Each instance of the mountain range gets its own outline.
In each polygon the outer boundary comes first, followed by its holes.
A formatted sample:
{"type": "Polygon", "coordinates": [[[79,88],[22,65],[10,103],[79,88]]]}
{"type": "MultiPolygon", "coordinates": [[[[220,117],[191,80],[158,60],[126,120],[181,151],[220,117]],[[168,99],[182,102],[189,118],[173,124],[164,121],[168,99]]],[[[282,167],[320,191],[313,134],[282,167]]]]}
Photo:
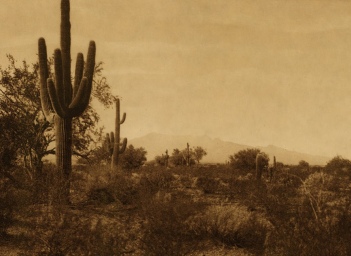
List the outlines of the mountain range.
{"type": "Polygon", "coordinates": [[[186,148],[187,142],[192,147],[200,146],[206,150],[207,155],[203,157],[201,163],[224,163],[229,160],[229,156],[234,154],[241,150],[252,148],[257,148],[269,155],[272,162],[273,156],[275,156],[277,161],[286,164],[298,164],[302,159],[312,165],[325,165],[331,158],[323,156],[320,156],[297,152],[278,147],[271,145],[263,147],[257,147],[239,144],[222,140],[217,138],[214,139],[207,136],[167,135],[156,133],[150,133],[144,136],[130,140],[127,144],[131,144],[135,147],[143,147],[147,152],[147,160],[154,160],[155,156],[164,154],[167,149],[170,156],[175,148],[182,150],[186,148]]]}

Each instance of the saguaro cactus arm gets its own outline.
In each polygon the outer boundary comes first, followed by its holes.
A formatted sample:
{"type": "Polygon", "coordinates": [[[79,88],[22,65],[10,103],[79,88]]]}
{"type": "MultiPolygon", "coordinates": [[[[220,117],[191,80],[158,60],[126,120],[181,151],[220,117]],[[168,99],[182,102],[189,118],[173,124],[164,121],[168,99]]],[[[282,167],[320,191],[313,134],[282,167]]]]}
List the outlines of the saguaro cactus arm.
{"type": "Polygon", "coordinates": [[[127,138],[124,138],[123,141],[122,145],[120,147],[119,152],[120,154],[124,153],[127,145],[127,138]]]}
{"type": "MultiPolygon", "coordinates": [[[[92,40],[89,47],[88,58],[85,73],[83,77],[81,77],[81,65],[79,62],[76,66],[76,74],[75,86],[73,91],[73,99],[71,102],[67,102],[67,98],[72,98],[71,96],[69,97],[67,91],[71,94],[72,92],[71,85],[65,86],[64,77],[63,78],[64,71],[62,67],[62,61],[61,52],[58,48],[55,52],[55,84],[49,77],[48,82],[48,90],[53,108],[58,115],[63,118],[74,117],[81,115],[84,111],[89,103],[90,96],[92,88],[92,81],[95,63],[95,44],[92,40]]],[[[82,54],[79,54],[78,62],[84,61],[82,54]]]]}
{"type": "Polygon", "coordinates": [[[123,124],[125,122],[126,118],[126,113],[123,113],[122,119],[120,120],[120,124],[123,124]]]}
{"type": "Polygon", "coordinates": [[[51,105],[50,99],[48,91],[47,81],[49,76],[48,66],[47,59],[47,50],[45,40],[44,38],[40,38],[38,43],[39,49],[39,62],[40,84],[40,91],[41,105],[43,109],[44,114],[47,119],[52,119],[53,113],[53,109],[51,105]]]}

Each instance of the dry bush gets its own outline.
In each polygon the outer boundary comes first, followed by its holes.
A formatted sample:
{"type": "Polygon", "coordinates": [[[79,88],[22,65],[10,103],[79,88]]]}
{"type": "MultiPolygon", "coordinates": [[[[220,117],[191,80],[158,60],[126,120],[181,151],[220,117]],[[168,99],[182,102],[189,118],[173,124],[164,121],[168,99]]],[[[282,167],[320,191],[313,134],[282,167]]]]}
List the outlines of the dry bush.
{"type": "Polygon", "coordinates": [[[142,187],[144,193],[149,193],[153,194],[158,192],[160,190],[166,190],[171,188],[172,187],[172,183],[175,179],[175,177],[168,171],[161,170],[157,170],[155,171],[147,172],[143,172],[141,175],[140,184],[142,187]]]}
{"type": "Polygon", "coordinates": [[[95,215],[86,211],[72,210],[67,207],[56,207],[50,207],[49,211],[42,210],[37,209],[37,214],[32,220],[36,223],[36,227],[32,231],[32,236],[31,249],[28,253],[28,255],[79,255],[124,255],[132,250],[128,248],[128,243],[132,238],[132,234],[128,233],[128,228],[122,220],[108,218],[102,215],[95,215]]]}
{"type": "Polygon", "coordinates": [[[217,192],[219,192],[221,181],[220,183],[220,179],[216,178],[209,177],[205,176],[201,176],[200,178],[199,176],[196,182],[196,186],[201,189],[202,189],[205,194],[213,194],[217,192]]]}
{"type": "Polygon", "coordinates": [[[195,246],[199,240],[199,236],[191,230],[190,231],[186,221],[192,216],[202,211],[204,206],[202,204],[191,201],[190,198],[184,195],[177,194],[177,195],[166,200],[161,200],[155,198],[143,204],[142,215],[145,219],[143,242],[144,255],[156,256],[161,255],[173,256],[178,255],[186,255],[198,248],[195,246]]]}
{"type": "Polygon", "coordinates": [[[211,206],[203,213],[198,213],[188,220],[189,229],[202,237],[208,237],[217,240],[226,245],[231,246],[235,246],[253,251],[258,255],[263,254],[266,239],[270,232],[272,227],[270,223],[261,215],[255,212],[249,211],[248,212],[247,207],[236,205],[230,205],[226,206],[211,206]]]}

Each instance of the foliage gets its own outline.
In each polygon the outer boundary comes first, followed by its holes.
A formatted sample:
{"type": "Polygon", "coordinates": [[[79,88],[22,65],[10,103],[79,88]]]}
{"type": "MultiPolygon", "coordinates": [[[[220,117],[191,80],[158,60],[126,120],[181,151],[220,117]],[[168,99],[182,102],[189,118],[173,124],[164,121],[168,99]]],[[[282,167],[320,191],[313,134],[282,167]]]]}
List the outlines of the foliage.
{"type": "Polygon", "coordinates": [[[197,148],[196,146],[193,150],[193,155],[198,164],[199,164],[201,159],[205,156],[207,155],[206,149],[205,151],[202,147],[197,146],[197,148]]]}
{"type": "Polygon", "coordinates": [[[1,143],[0,146],[0,151],[4,151],[6,147],[16,153],[21,159],[28,172],[28,179],[33,179],[41,174],[42,162],[43,157],[54,152],[48,148],[53,139],[52,130],[52,125],[47,122],[43,115],[40,105],[39,90],[37,85],[39,80],[38,75],[38,65],[34,64],[30,67],[24,60],[21,66],[18,67],[14,58],[10,55],[8,55],[9,66],[4,69],[0,67],[1,80],[0,81],[0,115],[2,132],[0,136],[1,143]]]}
{"type": "Polygon", "coordinates": [[[143,148],[142,147],[138,148],[134,148],[134,146],[133,145],[129,145],[123,154],[119,156],[120,158],[119,162],[122,168],[128,170],[136,169],[140,167],[145,163],[147,159],[146,157],[147,151],[143,148]]]}
{"type": "Polygon", "coordinates": [[[162,154],[162,156],[157,155],[156,157],[155,155],[155,162],[156,164],[161,166],[165,166],[167,161],[166,160],[166,156],[162,154]]]}
{"type": "Polygon", "coordinates": [[[172,164],[176,166],[183,165],[184,165],[184,161],[185,161],[182,154],[180,150],[176,148],[176,149],[173,150],[172,154],[170,159],[172,164]]]}
{"type": "Polygon", "coordinates": [[[246,207],[238,205],[233,205],[229,206],[210,206],[202,213],[198,213],[187,221],[192,229],[197,233],[203,236],[209,236],[213,239],[218,240],[224,244],[231,246],[235,246],[252,250],[257,255],[261,255],[264,250],[265,241],[272,227],[272,225],[266,220],[264,216],[248,210],[246,207]]]}
{"type": "MultiPolygon", "coordinates": [[[[186,165],[187,148],[180,150],[176,148],[177,149],[174,149],[170,158],[171,163],[175,166],[186,165]]],[[[189,150],[190,158],[190,165],[194,165],[195,163],[194,153],[193,149],[190,148],[189,150]]]]}
{"type": "Polygon", "coordinates": [[[329,161],[325,167],[326,172],[341,175],[351,175],[351,161],[340,156],[337,156],[335,157],[329,161]]]}
{"type": "Polygon", "coordinates": [[[196,186],[202,189],[204,193],[209,194],[213,194],[218,191],[220,184],[220,180],[218,179],[206,176],[200,176],[202,177],[198,177],[196,182],[196,186]]]}
{"type": "Polygon", "coordinates": [[[145,255],[155,256],[160,255],[166,255],[175,256],[186,255],[195,250],[196,248],[196,241],[198,241],[198,235],[190,230],[187,221],[189,218],[197,213],[202,211],[203,207],[200,203],[193,202],[189,197],[184,196],[182,197],[173,197],[165,201],[154,199],[143,204],[142,214],[146,220],[145,231],[142,239],[145,255]]]}
{"type": "Polygon", "coordinates": [[[256,158],[257,154],[261,153],[269,159],[267,155],[259,149],[244,149],[246,150],[241,150],[236,153],[237,154],[231,155],[229,156],[229,160],[232,167],[239,170],[251,171],[256,169],[256,158]]]}
{"type": "Polygon", "coordinates": [[[301,168],[308,170],[310,166],[308,162],[304,160],[300,160],[302,161],[299,161],[298,167],[301,168]]]}
{"type": "MultiPolygon", "coordinates": [[[[52,143],[55,139],[52,129],[54,127],[48,122],[44,116],[40,105],[38,64],[36,63],[30,65],[24,61],[19,66],[13,56],[8,55],[9,65],[5,68],[0,67],[0,123],[2,132],[0,135],[0,152],[4,151],[5,145],[10,146],[12,151],[17,153],[18,158],[26,168],[26,172],[29,180],[33,179],[41,174],[43,163],[43,158],[48,155],[56,153],[52,143]]],[[[74,119],[73,142],[73,154],[83,157],[87,157],[91,151],[91,147],[95,145],[99,140],[103,130],[97,125],[100,118],[99,114],[89,105],[87,109],[79,118],[74,119]]],[[[102,63],[98,63],[95,68],[94,83],[92,94],[93,98],[108,108],[112,103],[114,98],[111,94],[109,85],[107,84],[106,79],[102,74],[102,63]]],[[[48,62],[52,65],[52,59],[48,62]]]]}

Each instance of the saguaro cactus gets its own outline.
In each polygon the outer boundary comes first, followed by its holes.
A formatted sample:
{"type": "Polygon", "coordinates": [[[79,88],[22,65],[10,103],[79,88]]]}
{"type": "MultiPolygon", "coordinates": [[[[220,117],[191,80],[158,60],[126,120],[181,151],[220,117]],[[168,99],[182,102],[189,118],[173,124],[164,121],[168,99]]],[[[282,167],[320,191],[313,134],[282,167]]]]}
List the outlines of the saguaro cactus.
{"type": "Polygon", "coordinates": [[[107,152],[108,152],[109,156],[110,157],[111,157],[113,153],[114,139],[114,134],[113,132],[109,133],[111,134],[107,133],[106,136],[104,143],[104,147],[107,152]]]}
{"type": "Polygon", "coordinates": [[[186,164],[188,166],[190,166],[190,154],[189,143],[187,143],[187,149],[186,164]]]}
{"type": "MultiPolygon", "coordinates": [[[[123,124],[126,118],[126,113],[123,113],[123,116],[121,120],[120,117],[120,101],[117,97],[116,104],[116,109],[115,126],[115,130],[113,148],[113,152],[111,162],[111,167],[112,169],[116,169],[118,165],[118,163],[119,155],[123,153],[125,151],[127,143],[127,138],[124,138],[122,144],[120,142],[120,125],[123,124]]],[[[113,133],[111,133],[111,138],[113,135],[113,133]]]]}
{"type": "Polygon", "coordinates": [[[262,174],[267,165],[268,159],[267,161],[267,157],[264,154],[260,153],[259,152],[256,156],[256,179],[257,181],[261,181],[262,174]]]}
{"type": "Polygon", "coordinates": [[[71,45],[70,0],[61,0],[61,16],[60,39],[61,49],[56,49],[54,53],[54,60],[55,82],[49,75],[46,44],[44,38],[39,38],[39,57],[40,79],[40,91],[42,108],[46,117],[50,120],[54,117],[55,126],[56,154],[56,164],[59,172],[63,175],[66,185],[63,192],[64,200],[69,200],[69,176],[71,172],[72,140],[72,119],[82,114],[88,105],[92,88],[92,81],[94,72],[96,47],[94,41],[90,41],[88,52],[86,65],[84,71],[84,59],[82,53],[78,53],[77,58],[74,82],[73,87],[71,81],[71,54],[70,49],[71,45]]]}
{"type": "Polygon", "coordinates": [[[167,169],[168,165],[169,155],[168,154],[168,150],[166,150],[165,153],[164,159],[165,163],[165,166],[167,169]]]}

